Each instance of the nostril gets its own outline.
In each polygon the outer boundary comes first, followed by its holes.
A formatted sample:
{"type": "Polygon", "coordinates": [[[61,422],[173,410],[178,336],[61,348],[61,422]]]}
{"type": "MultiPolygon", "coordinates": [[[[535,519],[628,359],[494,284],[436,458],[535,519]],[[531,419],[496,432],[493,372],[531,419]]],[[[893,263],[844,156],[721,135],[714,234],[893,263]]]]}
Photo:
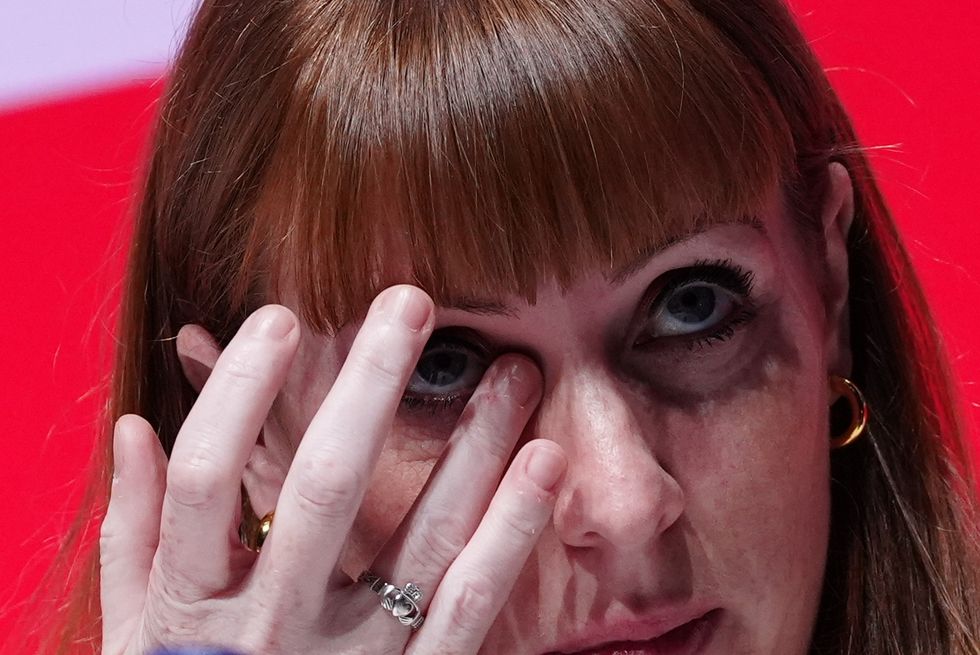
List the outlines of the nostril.
{"type": "Polygon", "coordinates": [[[573,470],[556,507],[554,522],[559,537],[569,546],[592,548],[610,546],[633,548],[657,538],[675,524],[685,509],[684,493],[678,482],[654,461],[653,465],[642,470],[635,467],[629,476],[599,476],[593,471],[573,470]]]}

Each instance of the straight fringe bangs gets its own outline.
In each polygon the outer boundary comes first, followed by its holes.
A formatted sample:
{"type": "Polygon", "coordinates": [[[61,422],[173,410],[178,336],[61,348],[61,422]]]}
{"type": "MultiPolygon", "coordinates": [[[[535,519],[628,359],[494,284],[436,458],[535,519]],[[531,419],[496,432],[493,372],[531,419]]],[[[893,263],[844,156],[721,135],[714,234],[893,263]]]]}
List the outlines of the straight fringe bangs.
{"type": "Polygon", "coordinates": [[[297,65],[276,70],[290,85],[282,133],[260,198],[245,260],[257,264],[257,279],[270,272],[279,291],[286,272],[309,324],[328,332],[357,316],[383,287],[398,282],[418,283],[439,302],[459,302],[473,294],[510,293],[532,302],[538,281],[553,277],[562,287],[584,269],[609,270],[694,224],[733,220],[753,212],[792,167],[793,141],[775,101],[746,61],[705,18],[682,3],[618,2],[603,8],[592,2],[359,2],[290,3],[290,11],[273,19],[284,29],[297,65]]]}

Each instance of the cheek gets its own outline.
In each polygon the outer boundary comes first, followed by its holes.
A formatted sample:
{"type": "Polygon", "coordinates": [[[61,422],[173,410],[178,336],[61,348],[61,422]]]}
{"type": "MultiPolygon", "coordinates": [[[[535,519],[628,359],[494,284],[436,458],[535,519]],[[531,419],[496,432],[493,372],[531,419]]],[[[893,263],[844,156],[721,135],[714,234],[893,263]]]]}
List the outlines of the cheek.
{"type": "Polygon", "coordinates": [[[712,572],[710,584],[733,600],[741,619],[759,639],[779,652],[794,652],[789,646],[806,637],[819,600],[829,527],[829,453],[825,380],[821,346],[810,326],[789,316],[783,319],[755,360],[741,372],[738,386],[714,400],[668,411],[667,427],[671,435],[686,435],[668,440],[673,446],[664,457],[685,493],[687,518],[706,559],[703,570],[712,572]]]}
{"type": "Polygon", "coordinates": [[[364,501],[353,525],[347,552],[341,564],[342,569],[353,577],[369,566],[380,549],[402,521],[421,492],[445,444],[445,439],[430,437],[431,430],[425,430],[401,419],[397,419],[373,474],[364,501]]]}
{"type": "Polygon", "coordinates": [[[813,400],[820,395],[816,384],[805,384],[799,377],[787,376],[778,389],[748,391],[734,395],[731,404],[717,407],[700,433],[706,442],[696,449],[684,449],[678,468],[687,479],[678,481],[700,505],[699,509],[724,528],[726,539],[718,542],[742,549],[741,557],[754,557],[765,561],[774,557],[784,560],[792,551],[809,550],[805,545],[820,535],[829,499],[829,447],[823,421],[825,415],[813,400]]]}

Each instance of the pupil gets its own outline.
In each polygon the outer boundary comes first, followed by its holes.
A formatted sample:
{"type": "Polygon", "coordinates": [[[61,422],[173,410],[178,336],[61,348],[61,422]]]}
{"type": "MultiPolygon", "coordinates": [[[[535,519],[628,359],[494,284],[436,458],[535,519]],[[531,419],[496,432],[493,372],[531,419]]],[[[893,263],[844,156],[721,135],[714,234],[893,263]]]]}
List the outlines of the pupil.
{"type": "Polygon", "coordinates": [[[450,352],[438,352],[424,356],[420,361],[417,368],[418,375],[426,382],[434,386],[443,386],[455,382],[466,369],[466,356],[460,353],[450,352]]]}
{"type": "Polygon", "coordinates": [[[715,308],[715,300],[713,291],[709,287],[701,286],[687,289],[673,296],[667,303],[667,309],[685,323],[698,323],[702,322],[711,316],[715,308]]]}

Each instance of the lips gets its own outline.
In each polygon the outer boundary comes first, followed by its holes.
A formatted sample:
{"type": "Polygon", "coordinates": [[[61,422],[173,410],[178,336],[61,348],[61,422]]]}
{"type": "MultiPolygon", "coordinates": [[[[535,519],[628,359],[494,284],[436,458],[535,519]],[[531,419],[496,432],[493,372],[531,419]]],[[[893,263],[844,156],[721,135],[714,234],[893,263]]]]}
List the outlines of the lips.
{"type": "Polygon", "coordinates": [[[633,625],[620,630],[629,634],[626,639],[620,639],[615,630],[608,631],[606,637],[600,634],[592,639],[583,639],[571,646],[547,653],[547,655],[696,655],[702,651],[716,629],[721,613],[721,609],[714,609],[673,628],[655,637],[644,640],[634,638],[643,628],[633,625]]]}

